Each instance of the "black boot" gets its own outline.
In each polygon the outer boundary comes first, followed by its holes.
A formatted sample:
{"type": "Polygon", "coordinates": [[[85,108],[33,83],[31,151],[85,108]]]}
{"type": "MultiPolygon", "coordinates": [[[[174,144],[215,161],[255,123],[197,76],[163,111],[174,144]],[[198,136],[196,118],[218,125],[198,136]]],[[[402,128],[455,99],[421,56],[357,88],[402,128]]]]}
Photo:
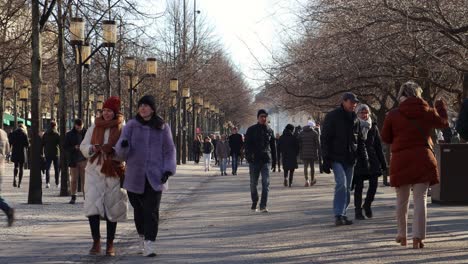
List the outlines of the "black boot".
{"type": "Polygon", "coordinates": [[[360,208],[356,208],[355,211],[355,219],[358,220],[365,220],[365,218],[363,214],[362,213],[362,209],[360,208]]]}
{"type": "Polygon", "coordinates": [[[370,204],[366,203],[364,203],[363,207],[366,217],[371,218],[373,217],[373,215],[370,204]]]}
{"type": "Polygon", "coordinates": [[[288,185],[288,181],[286,177],[284,180],[284,186],[287,187],[288,185]]]}
{"type": "Polygon", "coordinates": [[[70,202],[68,203],[71,204],[75,204],[76,202],[76,195],[72,195],[71,198],[70,202]]]}

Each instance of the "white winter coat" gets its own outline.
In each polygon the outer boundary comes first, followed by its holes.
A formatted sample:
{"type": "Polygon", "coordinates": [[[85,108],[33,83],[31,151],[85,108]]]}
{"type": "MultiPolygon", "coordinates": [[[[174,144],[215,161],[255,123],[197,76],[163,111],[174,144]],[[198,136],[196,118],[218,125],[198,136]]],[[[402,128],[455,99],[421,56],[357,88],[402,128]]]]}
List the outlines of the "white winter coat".
{"type": "MultiPolygon", "coordinates": [[[[88,162],[85,169],[85,184],[84,189],[85,193],[84,210],[86,216],[100,215],[103,218],[107,217],[108,220],[112,222],[117,222],[127,220],[128,200],[126,191],[120,187],[120,179],[116,177],[107,177],[101,173],[102,164],[97,165],[98,159],[97,159],[92,163],[88,162]]],[[[89,159],[89,158],[94,155],[90,150],[92,149],[91,139],[95,125],[93,124],[87,131],[85,137],[80,145],[80,149],[85,158],[89,159]]],[[[105,145],[108,141],[110,129],[106,129],[104,136],[104,143],[105,145]]]]}

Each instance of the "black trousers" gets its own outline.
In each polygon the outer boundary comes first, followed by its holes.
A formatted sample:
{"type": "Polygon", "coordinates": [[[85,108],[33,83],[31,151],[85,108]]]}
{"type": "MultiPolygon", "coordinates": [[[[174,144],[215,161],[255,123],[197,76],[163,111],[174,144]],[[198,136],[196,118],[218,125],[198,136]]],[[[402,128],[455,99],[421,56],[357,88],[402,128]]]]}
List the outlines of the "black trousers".
{"type": "MultiPolygon", "coordinates": [[[[354,200],[354,204],[356,209],[361,209],[363,204],[362,203],[362,196],[364,184],[364,179],[363,181],[362,177],[357,177],[355,180],[354,200]]],[[[367,193],[365,200],[365,204],[370,206],[374,200],[378,184],[378,177],[376,176],[370,176],[369,179],[369,185],[367,193]]]]}
{"type": "Polygon", "coordinates": [[[194,161],[197,165],[199,163],[200,157],[200,153],[196,152],[194,154],[194,161]]]}
{"type": "Polygon", "coordinates": [[[19,171],[19,180],[18,182],[20,185],[23,177],[24,163],[18,162],[14,162],[14,182],[16,182],[16,177],[18,174],[19,171]]]}
{"type": "MultiPolygon", "coordinates": [[[[96,240],[100,239],[100,216],[98,215],[94,215],[88,217],[92,235],[93,239],[96,240]]],[[[110,241],[114,240],[116,231],[117,223],[118,222],[112,222],[107,219],[106,218],[107,232],[107,240],[110,241]]]]}
{"type": "Polygon", "coordinates": [[[284,170],[284,176],[285,180],[288,179],[288,173],[289,175],[289,185],[291,185],[293,181],[293,177],[295,169],[290,169],[292,170],[284,170]]]}
{"type": "Polygon", "coordinates": [[[159,215],[160,204],[162,195],[162,191],[155,191],[146,179],[144,193],[140,194],[129,192],[128,193],[129,200],[134,209],[134,220],[137,231],[140,236],[144,236],[145,240],[155,241],[158,233],[159,215]]]}

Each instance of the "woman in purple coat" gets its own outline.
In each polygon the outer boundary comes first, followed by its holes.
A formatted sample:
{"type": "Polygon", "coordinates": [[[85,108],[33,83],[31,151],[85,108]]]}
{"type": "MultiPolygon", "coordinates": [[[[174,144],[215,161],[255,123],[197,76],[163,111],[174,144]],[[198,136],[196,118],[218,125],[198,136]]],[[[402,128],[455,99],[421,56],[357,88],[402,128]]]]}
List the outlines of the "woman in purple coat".
{"type": "Polygon", "coordinates": [[[123,186],[127,191],[130,202],[134,209],[134,220],[137,231],[141,239],[140,246],[144,256],[152,257],[156,256],[155,247],[155,242],[158,230],[159,210],[162,192],[168,189],[168,178],[176,173],[176,152],[170,128],[156,113],[155,100],[153,96],[145,95],[138,101],[138,113],[134,119],[130,120],[124,128],[119,141],[116,146],[116,151],[118,155],[126,160],[126,167],[125,178],[123,186]]]}

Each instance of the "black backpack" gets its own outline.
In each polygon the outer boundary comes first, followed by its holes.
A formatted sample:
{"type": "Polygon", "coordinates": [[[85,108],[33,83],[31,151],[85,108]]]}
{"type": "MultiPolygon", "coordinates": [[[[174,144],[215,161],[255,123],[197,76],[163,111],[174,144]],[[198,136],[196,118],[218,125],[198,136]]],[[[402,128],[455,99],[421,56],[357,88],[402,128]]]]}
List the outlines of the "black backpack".
{"type": "Polygon", "coordinates": [[[456,130],[460,136],[460,137],[466,141],[468,141],[468,99],[464,99],[458,118],[456,122],[456,130]]]}

